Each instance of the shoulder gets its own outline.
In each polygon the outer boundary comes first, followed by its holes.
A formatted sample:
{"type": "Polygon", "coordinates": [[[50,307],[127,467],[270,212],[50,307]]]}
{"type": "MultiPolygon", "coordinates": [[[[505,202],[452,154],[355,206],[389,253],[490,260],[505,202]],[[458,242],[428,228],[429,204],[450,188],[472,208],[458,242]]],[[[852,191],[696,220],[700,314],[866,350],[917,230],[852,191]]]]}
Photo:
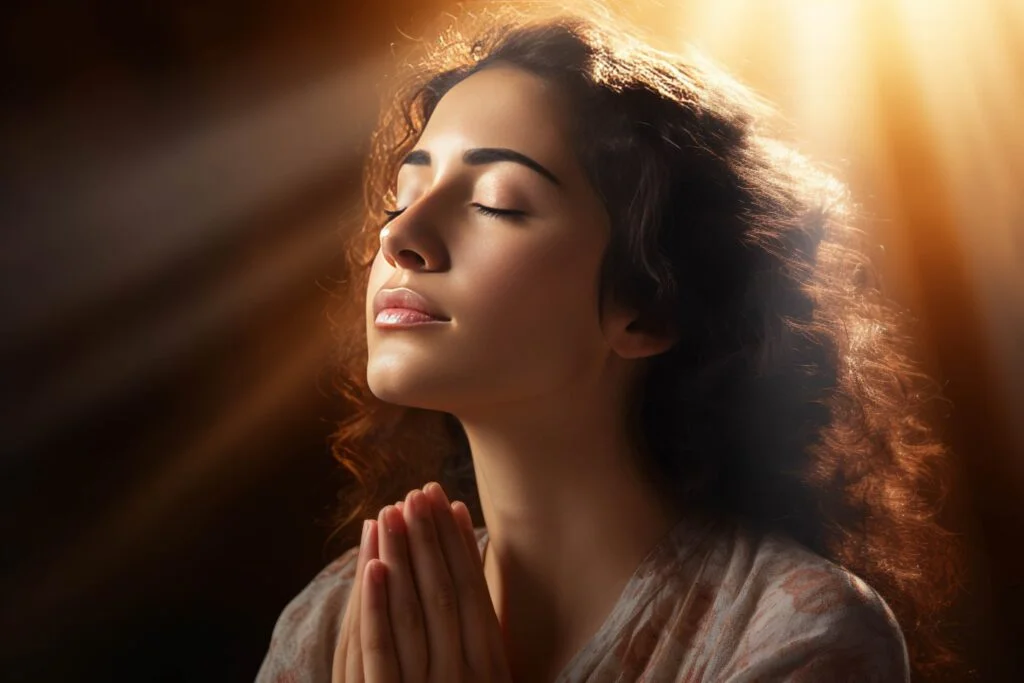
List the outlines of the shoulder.
{"type": "Polygon", "coordinates": [[[309,683],[330,681],[334,650],[344,613],[354,582],[359,546],[355,546],[327,565],[283,609],[272,632],[270,644],[256,679],[257,683],[268,682],[309,683]]]}
{"type": "Polygon", "coordinates": [[[793,540],[777,535],[756,536],[741,534],[737,544],[746,546],[743,565],[749,563],[749,572],[730,572],[735,593],[733,628],[738,635],[736,648],[726,668],[738,680],[788,681],[845,680],[889,682],[909,680],[909,666],[904,638],[894,615],[882,597],[858,576],[811,551],[793,540]]]}

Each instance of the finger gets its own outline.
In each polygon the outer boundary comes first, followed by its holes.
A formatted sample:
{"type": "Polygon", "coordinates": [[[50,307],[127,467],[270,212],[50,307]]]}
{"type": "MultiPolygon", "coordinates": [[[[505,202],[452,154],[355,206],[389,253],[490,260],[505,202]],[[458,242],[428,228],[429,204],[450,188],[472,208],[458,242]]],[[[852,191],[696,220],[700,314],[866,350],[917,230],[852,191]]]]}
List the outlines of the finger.
{"type": "Polygon", "coordinates": [[[345,656],[345,683],[353,681],[360,682],[364,681],[364,671],[362,659],[361,636],[361,615],[362,587],[366,573],[366,567],[372,559],[378,558],[378,538],[377,521],[368,519],[366,534],[360,550],[360,560],[351,590],[349,599],[351,606],[347,610],[346,616],[350,618],[345,656]]]}
{"type": "Polygon", "coordinates": [[[379,559],[372,559],[367,566],[367,575],[361,587],[362,599],[360,615],[360,637],[366,683],[397,683],[401,681],[388,615],[386,588],[386,565],[379,559]]]}
{"type": "Polygon", "coordinates": [[[463,661],[456,589],[448,570],[438,539],[429,500],[418,490],[412,490],[406,498],[405,515],[414,578],[424,615],[427,637],[429,677],[433,681],[459,681],[463,661]]]}
{"type": "Polygon", "coordinates": [[[332,681],[339,682],[346,680],[346,670],[347,656],[353,623],[359,623],[352,616],[358,605],[358,589],[363,571],[367,547],[366,541],[369,525],[369,520],[364,520],[357,554],[356,569],[346,605],[337,643],[334,652],[332,667],[332,681]]]}
{"type": "Polygon", "coordinates": [[[425,632],[423,612],[417,592],[408,550],[407,533],[403,516],[396,506],[388,505],[380,511],[378,528],[384,530],[380,535],[380,557],[388,567],[387,577],[388,614],[394,640],[402,681],[423,680],[427,670],[427,637],[425,632]]]}
{"type": "Polygon", "coordinates": [[[450,574],[457,590],[461,635],[465,662],[471,671],[481,678],[490,675],[493,665],[491,646],[487,633],[489,626],[487,612],[494,612],[479,561],[472,558],[479,553],[469,551],[465,533],[452,515],[450,504],[441,487],[434,481],[423,488],[431,502],[439,540],[450,574]]]}
{"type": "Polygon", "coordinates": [[[357,593],[367,548],[365,541],[370,520],[364,520],[356,558],[356,568],[343,613],[343,617],[333,654],[331,679],[333,683],[343,683],[346,679],[346,670],[349,646],[351,626],[353,622],[358,623],[352,616],[357,593]]]}
{"type": "Polygon", "coordinates": [[[487,591],[487,597],[485,605],[485,620],[487,624],[485,631],[490,649],[493,664],[500,677],[494,680],[506,680],[506,675],[509,670],[505,650],[502,628],[496,613],[483,570],[483,560],[472,524],[471,516],[468,509],[462,501],[457,501],[451,505],[452,511],[467,542],[473,549],[473,556],[478,562],[483,589],[487,591]]]}
{"type": "Polygon", "coordinates": [[[456,501],[450,505],[450,509],[464,540],[480,570],[483,571],[483,559],[480,552],[479,543],[474,529],[472,525],[472,520],[466,505],[460,501],[456,501]]]}
{"type": "Polygon", "coordinates": [[[372,557],[371,549],[368,542],[373,520],[365,519],[362,530],[355,573],[348,603],[345,613],[345,623],[358,624],[358,609],[360,602],[360,593],[358,588],[365,572],[365,566],[372,557]]]}

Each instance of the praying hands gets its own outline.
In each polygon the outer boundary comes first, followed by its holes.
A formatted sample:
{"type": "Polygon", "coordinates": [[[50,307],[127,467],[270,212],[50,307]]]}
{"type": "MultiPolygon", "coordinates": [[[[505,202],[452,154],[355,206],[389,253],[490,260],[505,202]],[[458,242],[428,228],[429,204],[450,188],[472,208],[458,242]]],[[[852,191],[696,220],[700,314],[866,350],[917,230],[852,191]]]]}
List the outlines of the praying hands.
{"type": "Polygon", "coordinates": [[[460,502],[450,504],[440,485],[431,482],[421,490],[412,490],[402,502],[382,508],[377,520],[365,522],[356,572],[333,662],[332,683],[512,683],[498,621],[490,597],[468,509],[460,502]]]}

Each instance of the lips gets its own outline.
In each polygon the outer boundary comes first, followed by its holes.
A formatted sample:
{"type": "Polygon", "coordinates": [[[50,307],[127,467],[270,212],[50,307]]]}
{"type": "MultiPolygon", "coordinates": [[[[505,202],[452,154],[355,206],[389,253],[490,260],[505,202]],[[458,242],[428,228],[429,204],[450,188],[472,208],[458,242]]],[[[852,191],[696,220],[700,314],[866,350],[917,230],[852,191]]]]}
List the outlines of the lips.
{"type": "Polygon", "coordinates": [[[407,288],[397,288],[395,289],[382,289],[374,296],[373,309],[376,323],[382,325],[397,325],[436,322],[447,322],[451,319],[426,297],[419,293],[407,288]]]}

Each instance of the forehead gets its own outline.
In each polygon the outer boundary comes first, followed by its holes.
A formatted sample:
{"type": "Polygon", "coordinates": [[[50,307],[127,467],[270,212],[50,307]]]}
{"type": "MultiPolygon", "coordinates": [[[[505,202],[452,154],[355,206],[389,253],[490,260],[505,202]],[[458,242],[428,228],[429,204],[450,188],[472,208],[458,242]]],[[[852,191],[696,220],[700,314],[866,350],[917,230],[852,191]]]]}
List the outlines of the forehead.
{"type": "Polygon", "coordinates": [[[456,156],[466,149],[476,147],[492,147],[509,148],[533,158],[562,178],[574,176],[576,170],[567,106],[555,85],[533,74],[511,66],[495,65],[473,74],[451,88],[439,101],[420,138],[417,147],[429,149],[435,157],[456,156]]]}

